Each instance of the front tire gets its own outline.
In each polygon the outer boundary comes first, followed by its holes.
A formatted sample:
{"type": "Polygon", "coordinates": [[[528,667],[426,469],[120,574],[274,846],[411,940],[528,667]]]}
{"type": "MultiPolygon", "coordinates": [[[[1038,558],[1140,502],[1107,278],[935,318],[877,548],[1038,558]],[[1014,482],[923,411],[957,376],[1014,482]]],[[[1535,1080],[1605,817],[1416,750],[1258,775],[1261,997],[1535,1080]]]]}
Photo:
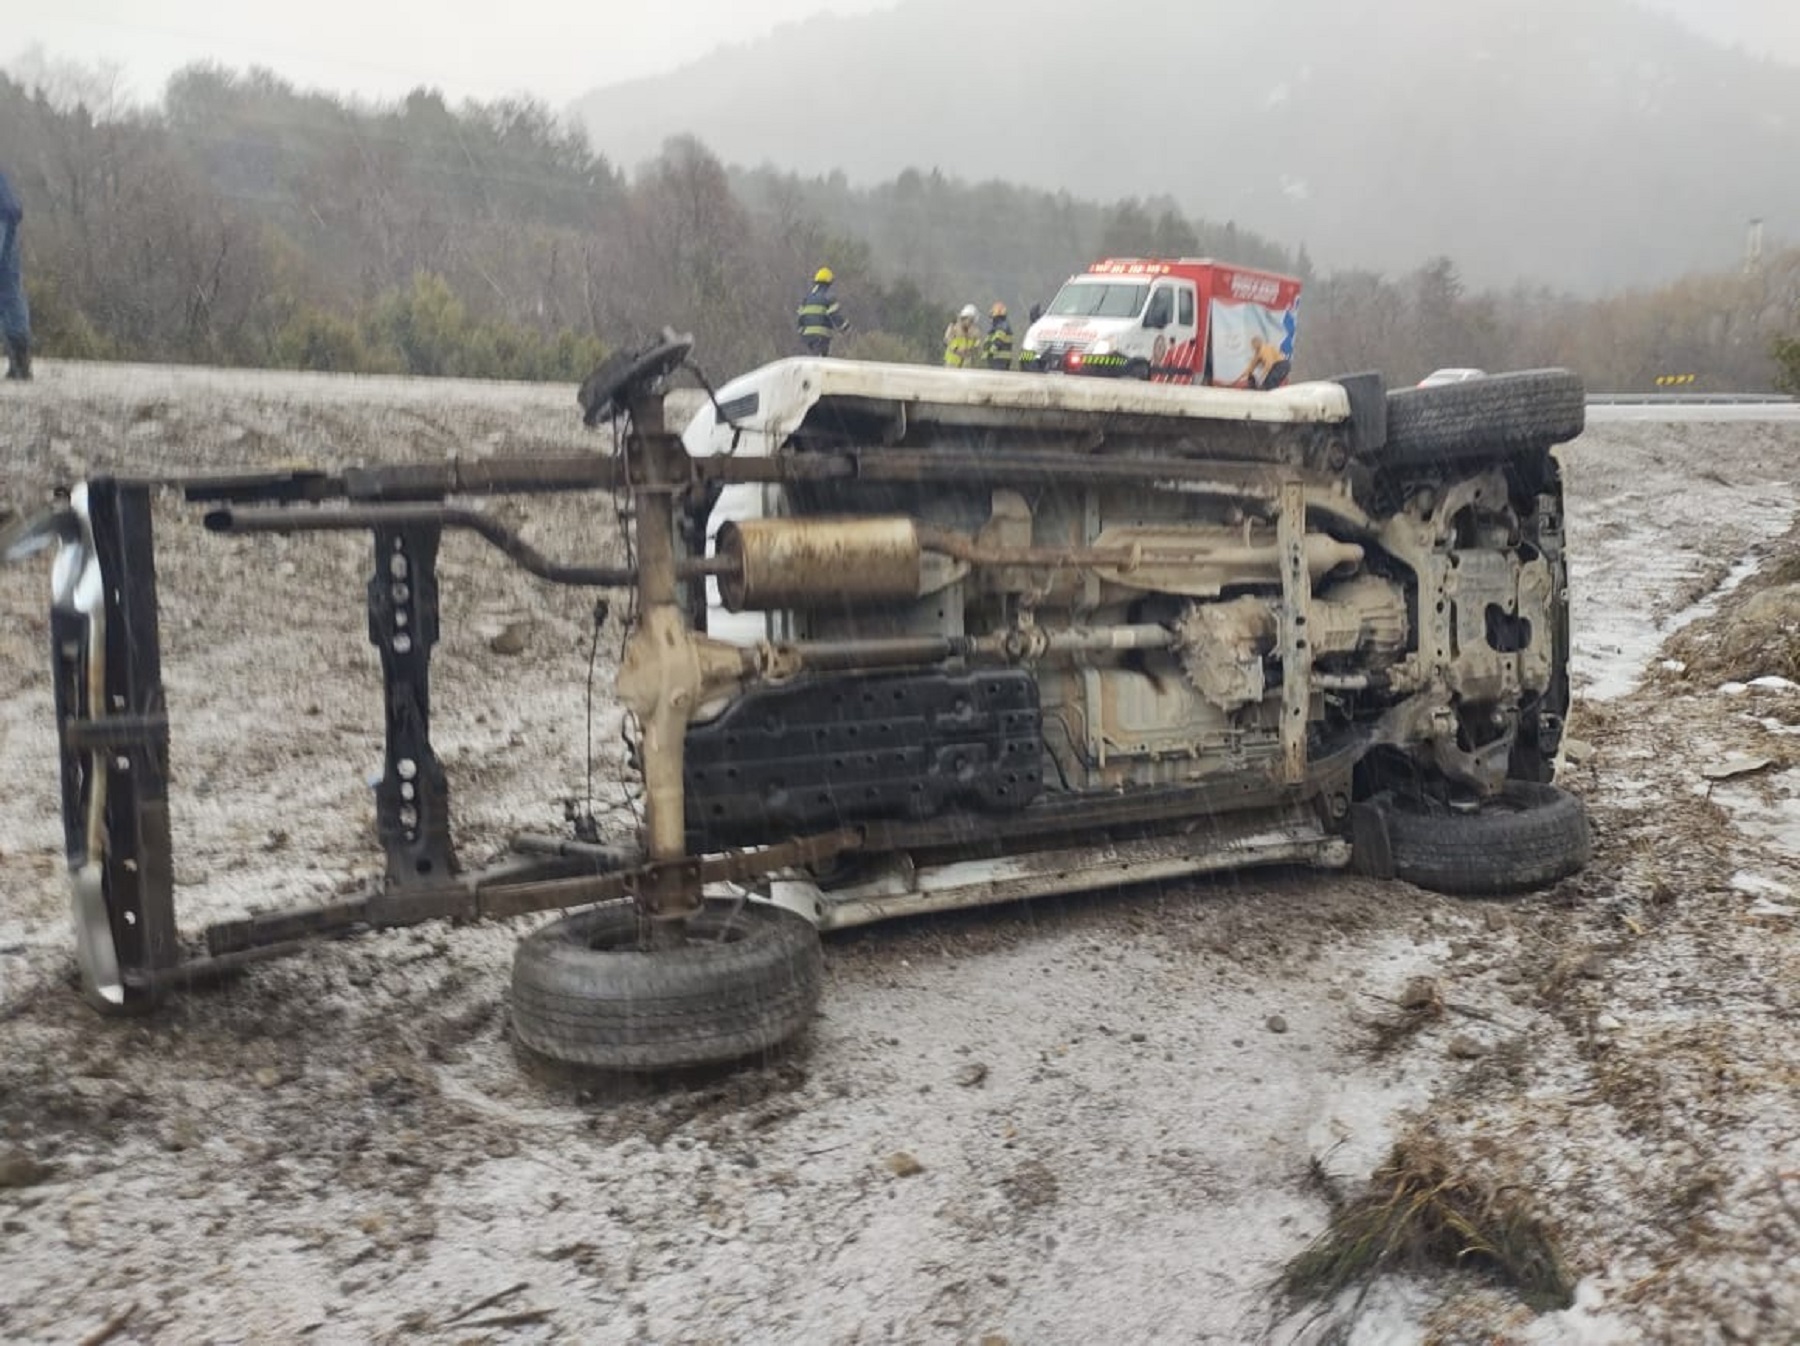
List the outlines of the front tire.
{"type": "Polygon", "coordinates": [[[519,1041],[536,1053],[562,1062],[617,1071],[637,1072],[723,1064],[771,1050],[796,1035],[811,1020],[822,990],[822,951],[816,930],[799,915],[761,902],[708,901],[687,924],[687,943],[671,949],[641,950],[636,908],[629,902],[605,904],[555,921],[521,941],[515,955],[512,989],[512,1022],[519,1041]]]}
{"type": "Polygon", "coordinates": [[[1591,838],[1584,808],[1576,797],[1552,785],[1509,779],[1498,796],[1465,813],[1436,802],[1385,798],[1369,803],[1385,834],[1386,868],[1394,876],[1430,890],[1454,896],[1508,896],[1539,890],[1581,870],[1592,856],[1591,838]]]}

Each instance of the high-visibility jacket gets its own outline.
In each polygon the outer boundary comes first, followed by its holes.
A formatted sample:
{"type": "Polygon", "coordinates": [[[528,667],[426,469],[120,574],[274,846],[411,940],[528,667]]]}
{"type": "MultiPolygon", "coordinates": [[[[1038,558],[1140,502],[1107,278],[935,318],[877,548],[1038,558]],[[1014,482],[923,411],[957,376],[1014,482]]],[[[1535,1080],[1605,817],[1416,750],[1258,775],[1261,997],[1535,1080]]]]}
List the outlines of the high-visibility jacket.
{"type": "Polygon", "coordinates": [[[944,364],[949,367],[970,368],[979,367],[982,343],[981,333],[972,323],[966,325],[959,321],[950,325],[946,330],[945,337],[944,364]]]}
{"type": "Polygon", "coordinates": [[[797,309],[797,328],[802,338],[828,338],[847,327],[847,321],[843,316],[829,284],[814,283],[797,309]]]}
{"type": "Polygon", "coordinates": [[[1014,335],[1007,318],[1002,315],[994,318],[985,343],[986,364],[991,369],[1011,369],[1014,346],[1014,335]]]}

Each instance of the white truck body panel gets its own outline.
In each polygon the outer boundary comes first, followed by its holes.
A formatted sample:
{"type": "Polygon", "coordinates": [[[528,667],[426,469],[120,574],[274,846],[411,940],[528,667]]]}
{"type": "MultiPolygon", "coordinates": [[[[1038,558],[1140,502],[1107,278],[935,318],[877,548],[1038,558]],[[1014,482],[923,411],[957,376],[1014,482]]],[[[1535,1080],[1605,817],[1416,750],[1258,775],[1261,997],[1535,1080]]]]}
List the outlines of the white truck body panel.
{"type": "MultiPolygon", "coordinates": [[[[1071,428],[1126,416],[1165,419],[1173,425],[1186,421],[1332,424],[1349,419],[1348,393],[1335,382],[1303,383],[1268,392],[1050,374],[955,369],[814,358],[792,358],[769,364],[731,381],[716,396],[731,421],[721,421],[712,402],[704,403],[682,434],[690,455],[772,456],[823,401],[854,398],[858,403],[890,403],[910,421],[929,420],[940,425],[990,425],[1012,413],[1071,428]]],[[[782,635],[771,628],[780,615],[726,610],[713,580],[708,580],[708,632],[717,639],[747,644],[782,635]]],[[[709,547],[723,523],[779,514],[779,486],[735,485],[724,489],[707,525],[709,547]]]]}

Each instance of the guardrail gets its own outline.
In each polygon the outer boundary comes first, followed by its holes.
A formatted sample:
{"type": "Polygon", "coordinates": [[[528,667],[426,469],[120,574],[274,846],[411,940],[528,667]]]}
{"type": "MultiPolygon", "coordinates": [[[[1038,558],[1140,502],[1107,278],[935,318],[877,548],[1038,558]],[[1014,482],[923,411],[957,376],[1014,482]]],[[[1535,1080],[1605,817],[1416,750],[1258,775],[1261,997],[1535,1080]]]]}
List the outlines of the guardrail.
{"type": "Polygon", "coordinates": [[[1797,399],[1793,396],[1781,394],[1729,393],[1646,393],[1629,392],[1625,393],[1588,393],[1586,400],[1589,405],[1650,405],[1661,404],[1680,405],[1785,404],[1794,403],[1797,399]]]}

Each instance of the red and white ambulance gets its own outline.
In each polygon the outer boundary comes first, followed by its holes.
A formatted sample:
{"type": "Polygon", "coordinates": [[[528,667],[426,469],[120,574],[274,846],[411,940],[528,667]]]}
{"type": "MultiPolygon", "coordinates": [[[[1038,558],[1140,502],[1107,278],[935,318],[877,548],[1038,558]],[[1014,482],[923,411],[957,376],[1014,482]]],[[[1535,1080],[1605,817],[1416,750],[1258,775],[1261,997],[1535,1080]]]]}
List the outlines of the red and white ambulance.
{"type": "Polygon", "coordinates": [[[1291,276],[1203,259],[1118,259],[1101,260],[1064,284],[1042,318],[1029,328],[1022,343],[1027,365],[1040,371],[1117,376],[1206,385],[1230,385],[1244,373],[1253,355],[1252,338],[1259,336],[1279,348],[1285,361],[1293,359],[1301,281],[1291,276]]]}

